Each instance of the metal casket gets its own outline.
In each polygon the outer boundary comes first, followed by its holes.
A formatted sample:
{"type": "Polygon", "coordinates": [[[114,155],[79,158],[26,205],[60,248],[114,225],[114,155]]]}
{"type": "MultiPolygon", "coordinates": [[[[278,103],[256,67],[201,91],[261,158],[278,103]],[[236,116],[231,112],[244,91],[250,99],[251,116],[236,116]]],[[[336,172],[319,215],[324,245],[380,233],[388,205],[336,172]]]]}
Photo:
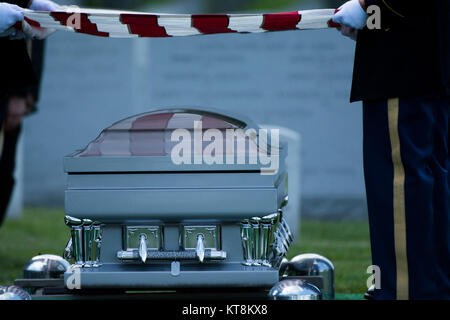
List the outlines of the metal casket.
{"type": "Polygon", "coordinates": [[[280,142],[273,146],[274,137],[272,133],[262,134],[251,121],[212,112],[187,109],[167,109],[142,114],[119,121],[106,129],[84,149],[64,158],[64,168],[67,175],[65,198],[66,224],[70,227],[71,237],[65,252],[66,258],[74,260],[72,266],[64,275],[67,282],[77,271],[81,288],[126,288],[130,289],[200,287],[270,287],[279,280],[278,267],[292,239],[282,215],[282,208],[287,198],[287,174],[285,169],[286,145],[280,142]],[[277,166],[269,168],[267,158],[277,162],[277,166]],[[254,160],[263,154],[266,165],[254,160]]]}

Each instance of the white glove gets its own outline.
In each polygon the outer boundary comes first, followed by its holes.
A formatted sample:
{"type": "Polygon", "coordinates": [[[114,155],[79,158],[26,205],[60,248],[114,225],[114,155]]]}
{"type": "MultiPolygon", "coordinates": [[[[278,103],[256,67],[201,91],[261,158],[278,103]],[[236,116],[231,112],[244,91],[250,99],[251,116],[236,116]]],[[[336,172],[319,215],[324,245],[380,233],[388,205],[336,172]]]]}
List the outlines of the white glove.
{"type": "Polygon", "coordinates": [[[355,29],[360,30],[358,29],[363,29],[367,22],[368,16],[362,7],[359,0],[350,0],[342,5],[337,13],[333,16],[332,20],[336,23],[355,29]]]}
{"type": "Polygon", "coordinates": [[[58,10],[60,6],[54,2],[49,0],[33,0],[29,8],[32,10],[41,11],[54,11],[58,10]]]}
{"type": "MultiPolygon", "coordinates": [[[[25,20],[22,25],[22,31],[27,38],[35,39],[39,39],[41,40],[46,38],[56,31],[53,29],[36,27],[32,27],[25,20]]],[[[32,10],[41,11],[56,11],[60,9],[60,6],[54,2],[49,0],[33,0],[29,8],[32,10]]]]}
{"type": "Polygon", "coordinates": [[[0,36],[2,36],[1,33],[4,33],[13,26],[16,22],[24,20],[24,16],[22,12],[23,9],[16,5],[0,2],[0,36]]]}

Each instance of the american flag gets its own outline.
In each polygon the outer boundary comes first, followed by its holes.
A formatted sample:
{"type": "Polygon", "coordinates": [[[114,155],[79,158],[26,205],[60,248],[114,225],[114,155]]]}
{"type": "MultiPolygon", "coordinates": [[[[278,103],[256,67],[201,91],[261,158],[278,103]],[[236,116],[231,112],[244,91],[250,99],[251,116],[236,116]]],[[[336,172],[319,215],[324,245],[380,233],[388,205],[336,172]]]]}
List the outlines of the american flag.
{"type": "Polygon", "coordinates": [[[227,33],[255,33],[290,30],[320,29],[338,27],[331,19],[336,10],[330,9],[309,10],[277,13],[255,14],[164,14],[92,9],[86,9],[69,7],[64,10],[51,12],[42,12],[30,10],[24,10],[25,21],[35,28],[44,28],[69,31],[97,36],[126,38],[131,37],[169,37],[227,33]]]}

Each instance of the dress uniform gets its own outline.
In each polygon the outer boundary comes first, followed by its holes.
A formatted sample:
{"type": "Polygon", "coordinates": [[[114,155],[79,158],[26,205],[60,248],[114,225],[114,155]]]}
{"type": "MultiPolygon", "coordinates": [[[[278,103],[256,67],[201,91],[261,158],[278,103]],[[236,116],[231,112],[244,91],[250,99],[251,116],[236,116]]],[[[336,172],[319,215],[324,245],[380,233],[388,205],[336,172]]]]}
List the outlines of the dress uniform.
{"type": "MultiPolygon", "coordinates": [[[[450,2],[446,0],[427,1],[416,7],[413,2],[401,0],[365,0],[365,8],[375,4],[380,8],[381,29],[369,30],[366,26],[358,32],[355,57],[351,101],[363,101],[363,147],[364,169],[369,218],[373,264],[381,268],[381,288],[374,291],[374,299],[450,299],[450,265],[449,160],[448,153],[450,93],[450,2]]],[[[343,9],[340,15],[351,15],[351,11],[343,9]]],[[[342,23],[346,18],[333,19],[342,23]]],[[[359,1],[353,0],[351,6],[359,1]]],[[[358,28],[349,23],[349,27],[358,28]]]]}

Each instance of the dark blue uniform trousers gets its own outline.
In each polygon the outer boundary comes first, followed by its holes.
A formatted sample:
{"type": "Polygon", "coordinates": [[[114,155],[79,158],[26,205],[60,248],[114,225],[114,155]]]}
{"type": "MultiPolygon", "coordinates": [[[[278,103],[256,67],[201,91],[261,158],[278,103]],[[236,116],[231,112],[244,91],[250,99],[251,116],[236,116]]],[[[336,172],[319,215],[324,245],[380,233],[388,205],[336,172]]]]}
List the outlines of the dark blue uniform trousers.
{"type": "Polygon", "coordinates": [[[425,96],[412,98],[398,98],[381,101],[364,101],[363,106],[363,127],[364,169],[369,218],[373,264],[380,268],[381,288],[375,290],[375,299],[450,299],[450,261],[449,166],[448,148],[449,134],[449,114],[450,98],[446,97],[425,96]]]}

